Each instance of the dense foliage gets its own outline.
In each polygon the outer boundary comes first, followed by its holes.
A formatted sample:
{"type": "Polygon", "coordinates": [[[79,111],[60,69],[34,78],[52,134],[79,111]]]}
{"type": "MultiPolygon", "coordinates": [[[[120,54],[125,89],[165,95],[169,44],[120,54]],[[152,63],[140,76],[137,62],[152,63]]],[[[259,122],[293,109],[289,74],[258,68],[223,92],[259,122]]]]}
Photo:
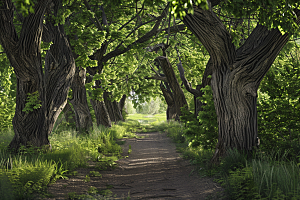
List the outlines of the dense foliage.
{"type": "Polygon", "coordinates": [[[204,149],[209,149],[211,150],[215,148],[217,142],[218,136],[218,130],[217,117],[215,112],[213,100],[212,93],[210,86],[207,86],[201,90],[204,92],[203,96],[199,98],[203,104],[202,108],[203,110],[199,112],[196,119],[194,114],[188,111],[183,110],[184,114],[181,118],[181,120],[185,125],[183,132],[186,139],[189,143],[189,147],[200,147],[204,149]]]}
{"type": "MultiPolygon", "coordinates": [[[[64,27],[75,61],[76,67],[84,70],[84,92],[88,97],[88,111],[94,123],[96,116],[90,100],[103,101],[105,92],[109,93],[109,101],[119,101],[124,93],[129,97],[123,115],[136,113],[149,114],[163,113],[167,108],[160,87],[161,83],[167,85],[165,75],[153,60],[159,56],[166,56],[174,69],[175,75],[188,101],[188,110],[182,109],[181,124],[170,122],[161,129],[167,128],[170,135],[176,140],[187,145],[186,149],[193,155],[195,161],[208,162],[218,142],[218,125],[213,94],[210,86],[203,87],[199,92],[204,93],[198,98],[202,103],[201,111],[193,114],[195,106],[194,96],[185,88],[176,64],[181,63],[188,83],[193,89],[202,84],[207,64],[211,56],[193,32],[187,29],[182,22],[183,17],[194,12],[193,5],[213,11],[223,25],[236,49],[243,45],[258,23],[270,30],[276,28],[283,34],[289,34],[290,39],[272,65],[269,71],[261,81],[257,94],[257,113],[258,135],[260,139],[259,153],[268,155],[276,149],[278,156],[271,159],[260,157],[247,161],[247,156],[235,150],[229,151],[228,156],[221,160],[221,172],[226,174],[221,180],[231,198],[260,199],[287,199],[299,197],[297,164],[300,153],[300,70],[299,27],[295,11],[300,8],[298,0],[283,1],[279,0],[253,0],[249,1],[233,0],[221,1],[191,0],[168,0],[146,1],[130,0],[123,1],[73,0],[63,0],[58,13],[48,10],[43,23],[48,20],[64,27]],[[280,174],[286,174],[286,177],[280,179],[280,174]],[[272,179],[273,174],[276,178],[272,179]]],[[[54,151],[49,154],[40,154],[36,157],[36,149],[21,147],[19,154],[12,158],[5,149],[12,138],[12,122],[15,112],[18,81],[4,50],[0,45],[0,124],[1,148],[0,195],[6,191],[14,191],[6,194],[8,199],[15,197],[20,199],[32,197],[32,193],[42,191],[46,185],[58,178],[64,178],[65,173],[85,164],[85,156],[97,162],[100,154],[120,153],[120,148],[112,138],[127,137],[129,131],[146,130],[137,122],[130,122],[126,129],[113,125],[112,129],[94,130],[89,136],[72,134],[68,136],[65,128],[75,128],[74,106],[70,104],[71,109],[60,114],[50,139],[54,151]],[[67,145],[61,138],[73,137],[67,145]],[[24,154],[33,160],[25,162],[24,154]],[[69,166],[70,161],[75,165],[69,166]],[[32,181],[29,176],[36,178],[32,181]]],[[[16,34],[21,35],[24,18],[33,13],[37,0],[14,0],[15,9],[19,12],[13,18],[16,34]]],[[[27,103],[22,109],[24,115],[40,109],[43,104],[41,95],[36,91],[26,94],[27,98],[20,99],[27,103]]],[[[43,41],[38,49],[42,63],[41,70],[45,76],[46,53],[56,44],[43,41]]],[[[70,90],[69,100],[77,96],[70,90]]],[[[115,157],[105,163],[111,165],[115,157]]],[[[150,123],[150,120],[141,119],[150,123]]]]}
{"type": "Polygon", "coordinates": [[[274,63],[274,65],[263,80],[260,89],[258,107],[259,116],[258,118],[259,136],[261,139],[261,145],[264,150],[269,151],[272,149],[281,149],[282,153],[287,153],[290,159],[296,158],[299,154],[300,150],[300,115],[299,110],[300,104],[299,97],[300,93],[299,86],[300,69],[299,56],[299,45],[295,44],[295,42],[291,42],[282,52],[281,54],[274,63]]]}

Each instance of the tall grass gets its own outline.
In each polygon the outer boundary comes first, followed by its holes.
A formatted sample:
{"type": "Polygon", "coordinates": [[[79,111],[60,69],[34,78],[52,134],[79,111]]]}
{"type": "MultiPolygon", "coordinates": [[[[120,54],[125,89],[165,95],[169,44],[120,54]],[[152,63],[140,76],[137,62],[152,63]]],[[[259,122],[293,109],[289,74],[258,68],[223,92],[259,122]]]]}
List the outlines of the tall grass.
{"type": "Polygon", "coordinates": [[[231,163],[231,165],[227,164],[223,167],[221,164],[221,168],[229,169],[229,173],[223,175],[221,180],[229,198],[232,199],[300,199],[300,169],[294,161],[288,161],[283,157],[279,159],[278,155],[283,155],[279,152],[271,153],[269,155],[257,156],[247,161],[245,155],[235,150],[230,151],[225,159],[227,163],[231,163]]]}
{"type": "Polygon", "coordinates": [[[253,176],[255,184],[256,182],[258,192],[261,196],[266,197],[272,197],[275,195],[276,191],[280,190],[285,196],[292,196],[296,197],[296,196],[300,197],[300,181],[299,172],[300,172],[299,168],[296,164],[292,162],[288,162],[280,163],[276,164],[265,161],[257,160],[252,160],[253,176]]]}
{"type": "Polygon", "coordinates": [[[79,167],[85,167],[88,160],[99,161],[97,165],[100,169],[104,169],[109,165],[111,166],[116,159],[120,156],[121,148],[115,141],[115,139],[119,139],[126,135],[127,133],[126,129],[114,124],[114,126],[110,129],[103,127],[94,127],[94,130],[90,134],[80,135],[75,130],[68,130],[65,128],[60,128],[51,135],[49,137],[52,148],[52,150],[45,153],[39,152],[32,148],[23,149],[17,154],[11,154],[6,149],[13,136],[13,132],[10,130],[0,133],[1,148],[0,149],[0,191],[1,199],[35,199],[37,193],[41,194],[45,194],[45,189],[47,185],[59,178],[67,178],[67,174],[79,167]]]}
{"type": "Polygon", "coordinates": [[[220,165],[213,165],[209,162],[213,155],[214,151],[205,150],[201,146],[195,147],[188,146],[186,138],[184,136],[184,126],[177,122],[165,123],[164,126],[169,136],[177,143],[177,148],[183,153],[184,157],[190,159],[192,163],[198,165],[198,172],[203,176],[216,176],[224,188],[225,186],[226,199],[262,199],[266,200],[273,199],[300,199],[300,171],[299,164],[295,163],[296,159],[289,160],[286,156],[288,152],[280,152],[280,150],[275,150],[268,152],[261,152],[259,151],[251,157],[247,157],[247,155],[235,149],[231,149],[227,150],[226,156],[221,159],[220,165]]]}

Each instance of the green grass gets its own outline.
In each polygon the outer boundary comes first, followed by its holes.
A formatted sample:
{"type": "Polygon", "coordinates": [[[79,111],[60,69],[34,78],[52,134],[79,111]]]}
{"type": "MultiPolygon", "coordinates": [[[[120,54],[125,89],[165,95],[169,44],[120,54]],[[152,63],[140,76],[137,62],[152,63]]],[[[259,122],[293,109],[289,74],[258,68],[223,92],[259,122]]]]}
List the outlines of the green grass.
{"type": "MultiPolygon", "coordinates": [[[[12,130],[4,131],[0,133],[0,193],[1,199],[33,199],[39,196],[47,195],[46,190],[46,186],[50,183],[60,178],[68,178],[68,176],[75,175],[76,169],[80,167],[86,167],[88,159],[94,161],[98,170],[104,170],[108,168],[114,168],[116,160],[120,157],[121,149],[120,145],[125,143],[117,140],[124,138],[128,138],[137,137],[134,132],[142,132],[163,130],[163,125],[157,125],[165,120],[165,114],[152,116],[140,115],[131,116],[124,122],[120,122],[108,129],[101,126],[94,126],[94,130],[89,135],[80,135],[64,123],[56,127],[55,131],[48,137],[52,147],[51,151],[42,153],[33,148],[23,148],[20,154],[10,154],[6,149],[14,135],[12,130]],[[144,120],[139,122],[135,119],[144,120]]],[[[95,172],[91,172],[91,176],[102,175],[95,172]]],[[[87,182],[89,177],[86,177],[87,182]]]]}
{"type": "Polygon", "coordinates": [[[152,115],[146,114],[128,114],[127,119],[130,120],[135,120],[141,123],[142,124],[146,125],[150,125],[152,123],[159,123],[165,121],[166,121],[166,115],[165,113],[161,113],[161,114],[152,115]]]}
{"type": "Polygon", "coordinates": [[[249,158],[244,154],[234,149],[227,152],[227,156],[222,159],[220,165],[214,165],[209,162],[215,150],[206,150],[199,146],[194,148],[189,146],[184,136],[184,127],[178,123],[172,122],[165,125],[166,131],[171,138],[177,143],[177,149],[183,154],[184,158],[189,159],[191,163],[196,165],[196,169],[201,176],[214,176],[219,183],[225,188],[225,195],[218,197],[219,200],[223,198],[228,199],[262,199],[266,200],[273,199],[300,199],[300,163],[297,164],[294,160],[289,160],[280,151],[263,152],[257,151],[257,154],[250,158],[249,158]]]}
{"type": "MultiPolygon", "coordinates": [[[[210,162],[214,152],[213,150],[204,150],[201,146],[195,147],[189,146],[183,133],[185,128],[182,124],[173,121],[165,122],[163,114],[154,116],[138,115],[129,116],[125,122],[120,122],[109,129],[104,127],[95,127],[93,131],[88,135],[79,135],[76,131],[61,127],[49,137],[53,150],[42,154],[31,149],[23,149],[22,153],[16,155],[12,155],[4,149],[13,138],[13,132],[10,130],[0,133],[0,193],[1,199],[35,199],[37,194],[46,196],[45,189],[48,184],[59,178],[67,178],[68,176],[76,174],[76,168],[85,167],[88,160],[95,161],[97,170],[104,170],[115,166],[114,161],[120,157],[121,149],[116,140],[126,137],[138,137],[132,132],[165,131],[177,144],[177,150],[182,152],[184,158],[188,159],[197,166],[197,172],[202,176],[215,176],[225,189],[226,198],[233,199],[300,199],[300,170],[296,160],[290,161],[281,153],[277,151],[269,152],[259,152],[250,159],[239,151],[233,150],[227,152],[227,156],[222,159],[220,165],[212,165],[210,162]],[[146,120],[138,122],[136,119],[146,120]]],[[[103,199],[105,195],[110,196],[109,188],[104,191],[97,191],[93,188],[90,188],[89,196],[81,196],[82,198],[103,199]]],[[[91,176],[102,176],[98,171],[90,171],[89,175],[85,178],[87,182],[91,176]]],[[[69,194],[70,198],[80,198],[75,194],[69,194]]],[[[223,199],[222,194],[217,199],[223,199]]]]}
{"type": "MultiPolygon", "coordinates": [[[[115,167],[115,162],[121,155],[121,148],[115,141],[124,137],[134,137],[134,133],[129,132],[126,127],[118,125],[113,125],[110,129],[103,127],[94,127],[94,129],[89,135],[79,135],[76,131],[69,129],[60,127],[59,131],[53,132],[49,138],[52,147],[51,151],[44,153],[38,152],[32,148],[26,149],[24,147],[21,153],[13,155],[6,151],[7,146],[13,137],[13,132],[10,130],[0,133],[0,139],[1,143],[0,150],[0,193],[1,199],[35,199],[37,194],[42,195],[47,195],[45,192],[48,184],[60,178],[66,178],[73,173],[76,168],[87,166],[87,161],[90,160],[96,162],[96,166],[99,170],[103,170],[115,167]]],[[[91,176],[102,175],[95,172],[91,172],[91,176]]]]}
{"type": "Polygon", "coordinates": [[[118,124],[122,126],[123,127],[125,127],[128,132],[148,132],[163,131],[164,129],[164,125],[166,121],[166,117],[165,113],[161,113],[161,114],[152,115],[146,114],[128,114],[127,118],[126,118],[125,122],[119,122],[118,124]]]}

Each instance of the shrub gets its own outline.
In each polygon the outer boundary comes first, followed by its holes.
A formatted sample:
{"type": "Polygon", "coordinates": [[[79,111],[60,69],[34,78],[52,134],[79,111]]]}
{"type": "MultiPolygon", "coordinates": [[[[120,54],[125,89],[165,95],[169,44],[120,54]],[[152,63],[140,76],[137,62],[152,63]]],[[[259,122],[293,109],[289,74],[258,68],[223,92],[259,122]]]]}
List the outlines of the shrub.
{"type": "Polygon", "coordinates": [[[195,115],[188,111],[184,109],[182,109],[183,116],[181,116],[181,122],[185,123],[184,130],[184,135],[187,141],[191,147],[196,147],[200,145],[203,149],[214,149],[217,143],[218,135],[218,129],[217,118],[215,110],[213,101],[212,92],[210,86],[206,86],[206,87],[201,89],[204,93],[200,99],[203,104],[202,107],[203,110],[199,112],[197,119],[196,119],[195,115]]]}

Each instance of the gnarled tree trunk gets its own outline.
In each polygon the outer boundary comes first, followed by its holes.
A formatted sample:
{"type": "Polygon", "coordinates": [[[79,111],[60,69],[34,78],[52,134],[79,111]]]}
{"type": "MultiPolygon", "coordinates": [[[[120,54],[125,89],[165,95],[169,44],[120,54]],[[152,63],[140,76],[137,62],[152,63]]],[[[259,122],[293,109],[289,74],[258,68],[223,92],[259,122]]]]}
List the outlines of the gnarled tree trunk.
{"type": "Polygon", "coordinates": [[[175,106],[176,112],[176,120],[180,121],[181,112],[181,108],[185,107],[187,110],[187,102],[184,94],[181,88],[175,75],[175,73],[169,61],[166,57],[162,56],[160,56],[155,59],[155,60],[163,70],[165,76],[166,76],[168,84],[169,84],[173,94],[173,98],[175,106]]]}
{"type": "MultiPolygon", "coordinates": [[[[47,53],[45,65],[45,76],[43,73],[40,48],[41,40],[43,29],[43,21],[46,8],[49,4],[51,0],[39,1],[35,6],[35,13],[31,14],[24,18],[20,36],[18,38],[13,22],[14,4],[9,0],[3,0],[0,6],[0,41],[13,67],[17,77],[17,86],[16,109],[13,123],[15,135],[8,148],[17,150],[21,145],[28,146],[33,146],[40,147],[46,145],[50,145],[48,137],[52,130],[56,120],[66,103],[67,95],[75,69],[75,63],[67,40],[62,25],[54,26],[51,22],[47,22],[47,26],[53,38],[53,44],[47,53]],[[36,103],[41,103],[40,107],[36,109],[24,111],[28,94],[37,93],[36,103]]],[[[54,1],[55,8],[59,7],[58,1],[54,1]]]]}
{"type": "Polygon", "coordinates": [[[111,120],[111,121],[115,122],[122,121],[124,120],[119,108],[118,103],[114,100],[115,101],[111,101],[111,93],[109,92],[104,91],[103,96],[105,104],[109,114],[109,116],[111,120]]]}
{"type": "MultiPolygon", "coordinates": [[[[174,119],[174,120],[178,118],[177,115],[177,111],[175,106],[175,102],[174,101],[172,92],[169,89],[168,91],[168,87],[165,87],[163,83],[164,82],[161,82],[160,87],[163,93],[163,95],[167,104],[167,109],[166,113],[167,119],[168,121],[174,119]]],[[[164,84],[167,85],[167,83],[164,84]]]]}
{"type": "MultiPolygon", "coordinates": [[[[218,162],[219,158],[225,154],[227,149],[234,148],[248,152],[252,151],[256,145],[257,131],[257,113],[256,108],[257,90],[262,79],[269,69],[280,51],[289,39],[288,35],[282,35],[278,29],[268,30],[265,26],[258,25],[253,31],[246,41],[243,46],[236,50],[231,40],[230,35],[221,21],[212,11],[202,9],[195,7],[195,15],[188,15],[184,18],[184,22],[187,26],[199,39],[208,51],[211,57],[212,67],[212,74],[211,85],[213,93],[215,107],[218,118],[219,130],[218,142],[212,162],[218,162]]],[[[299,16],[297,22],[299,24],[299,16]]]]}
{"type": "MultiPolygon", "coordinates": [[[[107,127],[111,127],[111,119],[108,112],[107,108],[104,101],[100,101],[96,99],[91,99],[90,101],[94,110],[96,119],[97,126],[103,125],[103,126],[107,127]]],[[[95,82],[96,85],[93,87],[96,89],[102,87],[100,86],[100,82],[101,81],[97,80],[95,82]]]]}
{"type": "Polygon", "coordinates": [[[77,131],[82,132],[87,132],[93,128],[92,118],[90,112],[88,105],[85,86],[86,75],[86,71],[85,69],[81,69],[77,67],[76,70],[75,74],[71,87],[73,95],[72,99],[70,99],[70,101],[73,106],[75,115],[76,127],[77,131]]]}

